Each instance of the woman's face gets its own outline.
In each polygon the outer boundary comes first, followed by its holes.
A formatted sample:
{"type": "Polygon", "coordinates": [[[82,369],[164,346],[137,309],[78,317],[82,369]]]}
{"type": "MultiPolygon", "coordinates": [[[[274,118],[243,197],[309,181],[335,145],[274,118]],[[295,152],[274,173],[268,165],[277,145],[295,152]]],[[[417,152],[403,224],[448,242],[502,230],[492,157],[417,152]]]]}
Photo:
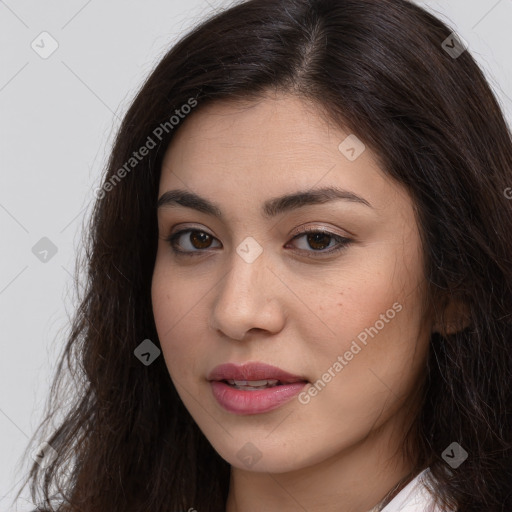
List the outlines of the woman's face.
{"type": "MultiPolygon", "coordinates": [[[[397,447],[413,411],[413,393],[418,390],[424,371],[431,326],[430,316],[426,310],[426,285],[419,234],[409,194],[380,170],[372,152],[339,128],[327,123],[311,103],[290,95],[268,96],[264,100],[246,105],[223,102],[203,107],[183,122],[164,158],[158,196],[177,190],[196,195],[215,206],[212,212],[202,205],[167,196],[158,209],[159,242],[152,284],[153,310],[160,343],[170,376],[187,409],[218,453],[233,466],[254,471],[283,472],[303,468],[335,456],[371,448],[370,443],[386,439],[390,449],[397,447]],[[225,374],[211,375],[216,366],[226,363],[244,364],[250,362],[266,363],[294,375],[302,382],[255,390],[219,382],[225,374]],[[330,188],[347,191],[341,194],[316,195],[318,190],[330,188]],[[278,199],[304,192],[303,198],[278,199]],[[165,239],[187,229],[171,243],[165,239]]],[[[273,377],[269,374],[245,373],[250,381],[273,377]]]]}

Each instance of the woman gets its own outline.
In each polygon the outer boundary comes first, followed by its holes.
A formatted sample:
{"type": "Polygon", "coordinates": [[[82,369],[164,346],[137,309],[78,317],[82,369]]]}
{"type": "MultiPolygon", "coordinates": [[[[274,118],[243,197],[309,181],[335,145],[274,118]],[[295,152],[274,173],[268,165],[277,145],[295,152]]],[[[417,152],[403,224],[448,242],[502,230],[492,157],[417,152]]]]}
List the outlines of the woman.
{"type": "Polygon", "coordinates": [[[78,396],[61,425],[45,437],[52,462],[34,465],[30,475],[34,501],[42,490],[41,508],[52,509],[52,493],[63,511],[341,511],[511,511],[512,232],[512,146],[509,128],[484,77],[462,41],[446,25],[414,4],[401,0],[248,0],[213,17],[184,37],[162,60],[137,95],[121,126],[94,210],[87,264],[87,287],[64,356],[75,372],[78,396]]]}

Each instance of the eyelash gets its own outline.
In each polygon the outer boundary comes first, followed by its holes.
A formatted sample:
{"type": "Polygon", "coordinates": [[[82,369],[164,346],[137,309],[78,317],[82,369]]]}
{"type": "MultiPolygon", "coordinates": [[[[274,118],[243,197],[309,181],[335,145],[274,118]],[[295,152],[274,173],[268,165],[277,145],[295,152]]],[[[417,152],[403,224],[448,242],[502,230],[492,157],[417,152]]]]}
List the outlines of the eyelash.
{"type": "MultiPolygon", "coordinates": [[[[331,255],[343,251],[353,241],[352,239],[335,234],[329,231],[316,228],[310,228],[306,227],[301,229],[297,234],[292,237],[291,241],[308,234],[323,234],[328,236],[335,240],[337,244],[334,249],[326,250],[311,251],[305,250],[299,250],[300,254],[309,253],[324,255],[331,255]]],[[[195,232],[200,233],[204,233],[215,239],[217,239],[204,230],[192,228],[184,229],[165,237],[165,241],[170,245],[172,250],[176,255],[180,255],[194,257],[208,251],[210,249],[197,249],[193,251],[185,251],[177,248],[177,241],[183,234],[195,232]]],[[[307,257],[317,258],[323,256],[315,256],[307,255],[307,257]]]]}

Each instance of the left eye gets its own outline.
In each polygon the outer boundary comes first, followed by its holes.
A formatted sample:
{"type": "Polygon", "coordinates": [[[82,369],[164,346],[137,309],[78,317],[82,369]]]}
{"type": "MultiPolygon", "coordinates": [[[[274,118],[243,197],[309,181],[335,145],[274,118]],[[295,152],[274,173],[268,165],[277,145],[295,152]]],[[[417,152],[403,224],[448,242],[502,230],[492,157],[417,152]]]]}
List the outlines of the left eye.
{"type": "MultiPolygon", "coordinates": [[[[214,241],[220,243],[217,239],[205,231],[194,229],[187,229],[176,232],[164,239],[170,244],[173,251],[177,254],[193,256],[211,248],[214,241]],[[185,239],[185,245],[180,242],[181,238],[185,239]]],[[[337,252],[345,248],[352,240],[327,231],[317,230],[306,230],[293,237],[291,241],[303,239],[307,247],[298,247],[299,252],[304,252],[326,254],[337,252]],[[308,247],[314,250],[309,250],[308,247]]],[[[217,248],[223,246],[218,244],[217,248]]]]}
{"type": "MultiPolygon", "coordinates": [[[[305,243],[316,252],[330,253],[342,249],[350,243],[350,239],[335,234],[327,231],[317,230],[308,230],[296,236],[291,240],[297,240],[305,237],[305,243]],[[325,251],[330,245],[331,249],[325,251]],[[331,241],[336,243],[331,245],[331,241]]],[[[299,249],[310,252],[307,248],[299,247],[299,249]]]]}

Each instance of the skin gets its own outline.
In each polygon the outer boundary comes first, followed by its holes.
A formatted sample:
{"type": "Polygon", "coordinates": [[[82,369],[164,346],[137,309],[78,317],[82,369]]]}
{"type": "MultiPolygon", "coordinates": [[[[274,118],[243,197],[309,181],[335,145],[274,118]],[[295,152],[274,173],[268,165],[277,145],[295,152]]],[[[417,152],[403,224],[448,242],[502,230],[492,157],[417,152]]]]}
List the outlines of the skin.
{"type": "MultiPolygon", "coordinates": [[[[429,309],[420,236],[410,196],[378,166],[377,159],[368,147],[355,161],[348,160],[337,147],[351,133],[327,121],[317,106],[289,93],[268,93],[263,99],[247,103],[219,102],[199,108],[182,123],[164,158],[158,195],[175,188],[190,190],[218,204],[224,220],[181,205],[158,208],[159,241],[152,284],[152,302],[157,330],[168,371],[187,409],[214,448],[232,466],[227,512],[318,511],[366,512],[378,503],[412,467],[402,454],[404,433],[411,422],[418,401],[416,396],[423,378],[433,320],[429,309]],[[206,376],[216,365],[227,362],[262,361],[308,379],[308,389],[346,352],[359,334],[376,323],[397,302],[402,308],[306,405],[295,398],[276,409],[262,414],[238,415],[225,411],[215,400],[206,376]],[[372,207],[344,200],[306,206],[267,219],[260,213],[263,202],[278,195],[332,185],[362,196],[372,207]],[[305,226],[321,228],[353,240],[341,252],[321,255],[305,234],[294,240],[298,228],[305,226]],[[185,233],[180,239],[181,249],[198,252],[195,256],[175,255],[165,237],[187,227],[212,235],[211,246],[202,245],[185,233]],[[235,249],[250,235],[264,250],[252,264],[241,258],[235,249]],[[249,442],[259,450],[261,458],[249,468],[237,454],[249,442]]],[[[336,244],[336,239],[326,239],[324,253],[336,244]]]]}

